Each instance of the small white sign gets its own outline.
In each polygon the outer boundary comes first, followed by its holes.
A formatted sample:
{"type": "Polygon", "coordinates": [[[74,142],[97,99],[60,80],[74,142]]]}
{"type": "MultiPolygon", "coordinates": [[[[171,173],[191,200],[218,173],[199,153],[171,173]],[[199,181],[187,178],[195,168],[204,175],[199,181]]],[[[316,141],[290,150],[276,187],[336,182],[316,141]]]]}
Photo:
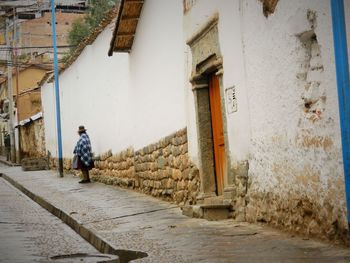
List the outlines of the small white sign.
{"type": "Polygon", "coordinates": [[[237,111],[237,103],[235,87],[233,86],[228,88],[225,91],[227,107],[227,110],[229,114],[233,113],[237,111]]]}

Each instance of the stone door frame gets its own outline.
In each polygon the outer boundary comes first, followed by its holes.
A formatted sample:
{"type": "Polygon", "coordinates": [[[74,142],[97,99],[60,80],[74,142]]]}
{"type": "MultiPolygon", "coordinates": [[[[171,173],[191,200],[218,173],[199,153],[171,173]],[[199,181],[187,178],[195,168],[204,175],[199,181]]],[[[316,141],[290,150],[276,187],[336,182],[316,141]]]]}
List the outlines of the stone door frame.
{"type": "Polygon", "coordinates": [[[194,97],[196,117],[196,122],[198,146],[199,168],[201,183],[200,193],[197,197],[198,201],[217,196],[214,160],[213,144],[213,140],[211,122],[211,115],[209,99],[209,81],[208,76],[212,74],[217,74],[219,81],[223,126],[225,141],[225,152],[227,163],[226,170],[224,176],[224,191],[226,186],[232,185],[233,181],[230,169],[230,162],[228,146],[227,125],[223,83],[223,60],[219,47],[218,26],[219,16],[216,12],[186,43],[190,46],[192,53],[192,72],[190,80],[194,97]]]}

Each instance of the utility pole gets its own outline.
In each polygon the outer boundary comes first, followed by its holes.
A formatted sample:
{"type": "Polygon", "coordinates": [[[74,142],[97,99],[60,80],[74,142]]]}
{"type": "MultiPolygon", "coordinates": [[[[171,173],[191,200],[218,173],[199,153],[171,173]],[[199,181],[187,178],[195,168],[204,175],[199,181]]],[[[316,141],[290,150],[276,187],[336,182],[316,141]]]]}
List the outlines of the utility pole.
{"type": "Polygon", "coordinates": [[[338,100],[340,120],[342,147],[343,164],[345,181],[345,190],[347,210],[348,232],[350,228],[350,120],[350,80],[349,73],[348,50],[346,30],[344,0],[331,0],[332,23],[333,27],[334,50],[335,54],[336,74],[337,80],[338,100]]]}
{"type": "Polygon", "coordinates": [[[13,97],[12,76],[12,42],[10,38],[10,20],[7,16],[6,21],[6,40],[7,48],[9,49],[7,58],[8,68],[7,66],[8,80],[7,82],[8,88],[9,112],[9,118],[8,125],[10,137],[10,158],[12,162],[16,162],[15,157],[16,156],[15,149],[15,144],[14,123],[14,117],[13,110],[14,112],[13,101],[13,97]]]}
{"type": "Polygon", "coordinates": [[[62,143],[61,126],[60,105],[59,85],[58,74],[58,68],[57,49],[56,30],[56,26],[55,7],[54,0],[51,0],[51,4],[52,24],[53,41],[54,55],[54,70],[55,84],[56,106],[56,115],[57,129],[57,133],[58,155],[59,173],[60,177],[63,177],[63,166],[62,147],[62,143]]]}
{"type": "MultiPolygon", "coordinates": [[[[14,9],[13,27],[14,27],[13,31],[14,37],[13,35],[14,43],[14,50],[13,55],[14,53],[14,59],[16,70],[16,119],[17,124],[19,121],[19,72],[17,48],[17,40],[18,42],[17,35],[17,16],[16,9],[14,9]]],[[[20,127],[18,124],[17,129],[17,148],[16,161],[19,163],[21,159],[21,134],[20,127]]]]}

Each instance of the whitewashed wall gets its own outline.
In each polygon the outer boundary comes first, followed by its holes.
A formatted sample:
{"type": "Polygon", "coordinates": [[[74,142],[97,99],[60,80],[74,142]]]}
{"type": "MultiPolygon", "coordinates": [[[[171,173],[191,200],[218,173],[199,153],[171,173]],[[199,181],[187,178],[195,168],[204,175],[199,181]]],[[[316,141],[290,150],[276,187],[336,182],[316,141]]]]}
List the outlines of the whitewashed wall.
{"type": "Polygon", "coordinates": [[[144,4],[138,25],[136,35],[130,56],[130,71],[131,93],[134,115],[134,127],[133,132],[135,149],[137,149],[146,145],[185,127],[186,123],[184,89],[184,46],[182,22],[182,0],[147,0],[144,4]]]}
{"type": "MultiPolygon", "coordinates": [[[[131,146],[136,150],[153,143],[168,135],[186,127],[186,121],[184,97],[184,43],[182,31],[182,1],[149,0],[145,2],[131,53],[129,54],[114,53],[112,57],[106,57],[112,35],[112,26],[108,27],[96,40],[93,44],[87,47],[76,61],[60,76],[63,153],[64,157],[70,157],[78,136],[76,131],[79,125],[85,125],[92,141],[93,152],[99,154],[111,149],[113,153],[117,153],[131,146]]],[[[54,98],[53,83],[44,85],[42,91],[47,147],[57,157],[54,98]]]]}
{"type": "Polygon", "coordinates": [[[57,143],[56,120],[55,97],[54,89],[54,85],[51,83],[47,83],[42,86],[41,91],[42,105],[42,109],[44,118],[45,138],[46,151],[48,151],[54,156],[58,156],[57,149],[57,143]]]}
{"type": "MultiPolygon", "coordinates": [[[[129,108],[129,94],[128,85],[129,81],[128,54],[115,54],[111,57],[106,56],[112,34],[113,26],[109,26],[99,36],[93,44],[86,47],[77,60],[59,76],[61,107],[62,135],[63,151],[63,157],[71,157],[74,146],[78,138],[77,130],[79,125],[85,125],[92,142],[93,150],[97,155],[110,149],[114,152],[118,152],[132,145],[131,135],[131,116],[129,108]]],[[[54,156],[57,156],[56,144],[55,111],[54,88],[52,83],[48,83],[42,89],[42,93],[45,123],[47,149],[51,151],[54,156]]]]}

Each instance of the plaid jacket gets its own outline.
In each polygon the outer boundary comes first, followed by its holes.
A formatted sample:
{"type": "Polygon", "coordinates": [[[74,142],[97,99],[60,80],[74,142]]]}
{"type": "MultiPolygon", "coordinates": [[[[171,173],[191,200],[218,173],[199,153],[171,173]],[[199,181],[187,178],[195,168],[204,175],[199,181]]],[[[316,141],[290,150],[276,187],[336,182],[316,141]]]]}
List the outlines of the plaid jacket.
{"type": "Polygon", "coordinates": [[[89,166],[92,162],[92,158],[91,145],[89,137],[86,133],[82,133],[76,145],[73,153],[79,156],[84,165],[89,166]]]}

